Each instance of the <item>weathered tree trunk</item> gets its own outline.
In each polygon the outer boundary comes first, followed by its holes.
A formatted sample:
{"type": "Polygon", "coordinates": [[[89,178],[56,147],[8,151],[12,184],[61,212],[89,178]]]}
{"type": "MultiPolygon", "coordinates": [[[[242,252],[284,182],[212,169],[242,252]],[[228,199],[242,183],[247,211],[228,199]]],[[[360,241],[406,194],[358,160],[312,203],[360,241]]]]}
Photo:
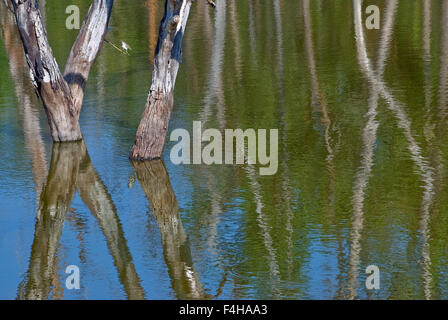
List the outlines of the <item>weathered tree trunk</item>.
{"type": "Polygon", "coordinates": [[[144,291],[140,283],[140,279],[136,271],[115,206],[106,187],[99,177],[92,164],[84,141],[69,143],[57,143],[53,144],[50,168],[48,177],[40,199],[39,208],[29,267],[26,279],[21,284],[18,291],[18,299],[47,299],[51,290],[52,282],[57,277],[57,252],[66,215],[69,210],[76,189],[82,200],[96,218],[104,235],[120,279],[128,298],[132,300],[144,299],[144,291]]]}
{"type": "Polygon", "coordinates": [[[130,158],[136,160],[147,160],[160,158],[164,147],[170,116],[173,105],[173,100],[174,88],[179,66],[181,62],[182,51],[181,46],[184,33],[187,22],[192,1],[190,0],[166,0],[165,9],[165,13],[160,25],[158,41],[155,54],[152,82],[144,112],[136,135],[136,139],[133,147],[130,153],[130,158]]]}
{"type": "Polygon", "coordinates": [[[95,0],[90,8],[79,34],[72,48],[65,67],[64,77],[70,88],[73,98],[74,108],[78,119],[82,106],[85,86],[87,82],[91,68],[99,53],[106,35],[113,4],[113,0],[95,0]]]}
{"type": "Polygon", "coordinates": [[[31,80],[43,103],[47,116],[52,136],[54,141],[73,141],[80,140],[82,136],[78,121],[83,99],[83,91],[91,68],[101,47],[107,28],[114,0],[94,0],[77,39],[70,53],[64,77],[62,75],[55,59],[48,41],[45,28],[43,24],[36,0],[11,0],[14,13],[24,49],[27,62],[30,68],[31,80]]]}

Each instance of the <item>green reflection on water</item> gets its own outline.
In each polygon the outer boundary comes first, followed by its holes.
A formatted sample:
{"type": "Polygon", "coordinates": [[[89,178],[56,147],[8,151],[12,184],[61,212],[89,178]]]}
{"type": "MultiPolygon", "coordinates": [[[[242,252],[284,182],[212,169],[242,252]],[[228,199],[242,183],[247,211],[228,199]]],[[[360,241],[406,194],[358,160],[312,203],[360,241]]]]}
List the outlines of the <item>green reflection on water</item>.
{"type": "MultiPolygon", "coordinates": [[[[34,227],[16,231],[36,234],[33,242],[27,244],[29,263],[17,273],[28,274],[15,284],[26,298],[48,298],[57,278],[57,262],[36,260],[40,256],[56,259],[57,239],[63,228],[61,218],[69,209],[76,187],[83,202],[77,210],[87,210],[96,217],[116,269],[123,298],[144,298],[161,286],[173,293],[163,298],[337,298],[447,298],[447,225],[446,118],[448,86],[448,1],[374,1],[382,10],[381,30],[357,30],[357,1],[291,1],[279,0],[217,1],[218,10],[213,11],[201,0],[193,5],[184,40],[183,61],[176,86],[175,103],[170,129],[181,128],[191,130],[193,121],[202,120],[208,128],[279,128],[279,172],[273,177],[261,177],[253,167],[208,166],[174,167],[169,163],[131,164],[125,159],[140,119],[149,85],[158,27],[164,1],[116,1],[107,38],[115,43],[125,40],[133,49],[129,58],[104,45],[89,81],[80,123],[87,142],[99,148],[90,148],[91,162],[84,144],[73,144],[80,150],[56,163],[59,145],[50,145],[45,117],[28,83],[19,40],[2,7],[2,45],[0,65],[5,72],[0,81],[1,158],[2,162],[0,199],[8,200],[8,188],[32,187],[41,204],[35,212],[44,214],[34,227]],[[166,269],[159,269],[163,279],[155,281],[145,272],[137,246],[126,232],[137,220],[128,212],[145,211],[148,203],[160,232],[160,242],[155,244],[161,250],[166,269]],[[121,174],[117,189],[105,188],[114,181],[114,171],[136,172],[142,200],[136,204],[120,195],[129,183],[121,174]],[[381,268],[381,291],[365,290],[365,268],[372,263],[381,268]],[[57,223],[44,219],[54,196],[57,223]],[[33,178],[10,178],[9,173],[21,171],[33,178]],[[65,178],[52,182],[60,165],[65,178]]],[[[78,3],[84,15],[90,1],[46,1],[45,16],[50,42],[61,69],[77,33],[65,30],[65,6],[78,3]]],[[[114,296],[106,286],[99,289],[105,298],[114,296]]],[[[27,216],[31,210],[24,209],[17,214],[27,216]]],[[[0,254],[8,255],[7,249],[2,247],[0,254]]],[[[10,218],[2,212],[2,221],[10,218]]],[[[5,292],[1,296],[16,297],[5,292]]]]}

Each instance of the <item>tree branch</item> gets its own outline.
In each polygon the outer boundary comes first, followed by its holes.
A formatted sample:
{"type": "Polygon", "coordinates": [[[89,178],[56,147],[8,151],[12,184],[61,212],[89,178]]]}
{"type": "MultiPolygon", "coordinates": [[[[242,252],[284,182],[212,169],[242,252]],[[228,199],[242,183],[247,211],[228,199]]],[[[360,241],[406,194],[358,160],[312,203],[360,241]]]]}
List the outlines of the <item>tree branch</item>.
{"type": "Polygon", "coordinates": [[[63,77],[53,54],[47,38],[46,30],[43,24],[36,0],[11,0],[18,28],[22,41],[33,84],[44,105],[52,136],[54,141],[71,141],[80,140],[82,136],[78,121],[84,95],[84,90],[90,70],[98,54],[105,36],[114,0],[94,0],[91,6],[78,37],[73,46],[68,59],[65,72],[63,77]]]}
{"type": "Polygon", "coordinates": [[[84,21],[81,30],[72,48],[67,61],[64,73],[64,77],[70,87],[74,101],[74,107],[78,117],[81,110],[85,86],[91,69],[101,49],[107,30],[114,0],[94,0],[84,21]]]}

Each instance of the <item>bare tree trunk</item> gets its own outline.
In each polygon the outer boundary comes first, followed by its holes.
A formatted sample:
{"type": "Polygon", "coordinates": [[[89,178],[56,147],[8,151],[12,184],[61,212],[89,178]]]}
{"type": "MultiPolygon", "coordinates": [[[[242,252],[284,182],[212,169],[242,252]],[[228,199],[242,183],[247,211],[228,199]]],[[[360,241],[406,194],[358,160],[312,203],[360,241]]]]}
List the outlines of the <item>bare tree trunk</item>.
{"type": "Polygon", "coordinates": [[[46,32],[36,0],[11,0],[19,32],[23,45],[27,62],[30,68],[30,73],[33,84],[43,103],[47,116],[53,140],[57,142],[64,141],[73,141],[80,140],[82,136],[78,120],[82,105],[84,87],[91,68],[98,54],[105,36],[114,0],[94,0],[77,39],[70,53],[67,63],[64,78],[62,75],[53,54],[47,38],[46,32]]]}
{"type": "Polygon", "coordinates": [[[155,54],[152,81],[144,112],[136,135],[136,139],[133,147],[130,153],[130,158],[136,160],[147,160],[160,158],[164,147],[170,116],[173,105],[173,97],[176,78],[181,61],[182,51],[181,46],[184,33],[187,22],[192,1],[190,0],[166,0],[165,9],[165,13],[160,25],[158,41],[155,54]]]}
{"type": "Polygon", "coordinates": [[[82,107],[82,103],[84,95],[84,91],[91,68],[97,57],[101,48],[106,35],[113,4],[114,0],[95,0],[91,6],[78,36],[72,48],[67,61],[64,73],[64,77],[70,88],[72,96],[77,119],[78,119],[82,107]]]}
{"type": "Polygon", "coordinates": [[[0,4],[0,27],[6,51],[10,64],[10,71],[19,105],[19,110],[21,110],[23,115],[23,119],[25,143],[31,158],[37,200],[39,200],[41,192],[47,178],[47,163],[45,155],[45,150],[42,138],[39,120],[37,111],[34,107],[36,99],[32,94],[32,90],[28,82],[24,56],[22,46],[18,37],[13,16],[6,7],[0,4]]]}

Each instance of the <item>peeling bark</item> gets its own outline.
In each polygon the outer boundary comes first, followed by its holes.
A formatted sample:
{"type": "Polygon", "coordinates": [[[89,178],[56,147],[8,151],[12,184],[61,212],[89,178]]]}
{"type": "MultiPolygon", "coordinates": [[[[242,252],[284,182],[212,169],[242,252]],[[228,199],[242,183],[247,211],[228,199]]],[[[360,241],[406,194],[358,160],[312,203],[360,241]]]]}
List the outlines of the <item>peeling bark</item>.
{"type": "Polygon", "coordinates": [[[173,107],[173,99],[175,82],[181,61],[182,52],[181,45],[189,14],[192,0],[166,0],[165,9],[165,13],[160,25],[158,41],[155,54],[152,81],[144,112],[139,126],[137,131],[135,143],[130,153],[130,158],[136,160],[147,160],[160,158],[164,147],[171,111],[173,107]]]}
{"type": "Polygon", "coordinates": [[[31,79],[36,90],[44,105],[52,137],[55,142],[81,140],[82,136],[78,120],[82,105],[84,87],[87,81],[90,70],[101,47],[107,28],[114,0],[94,0],[78,37],[70,53],[66,66],[66,70],[63,76],[55,59],[48,41],[46,32],[36,0],[11,0],[16,21],[24,49],[27,62],[30,68],[31,79]]]}

